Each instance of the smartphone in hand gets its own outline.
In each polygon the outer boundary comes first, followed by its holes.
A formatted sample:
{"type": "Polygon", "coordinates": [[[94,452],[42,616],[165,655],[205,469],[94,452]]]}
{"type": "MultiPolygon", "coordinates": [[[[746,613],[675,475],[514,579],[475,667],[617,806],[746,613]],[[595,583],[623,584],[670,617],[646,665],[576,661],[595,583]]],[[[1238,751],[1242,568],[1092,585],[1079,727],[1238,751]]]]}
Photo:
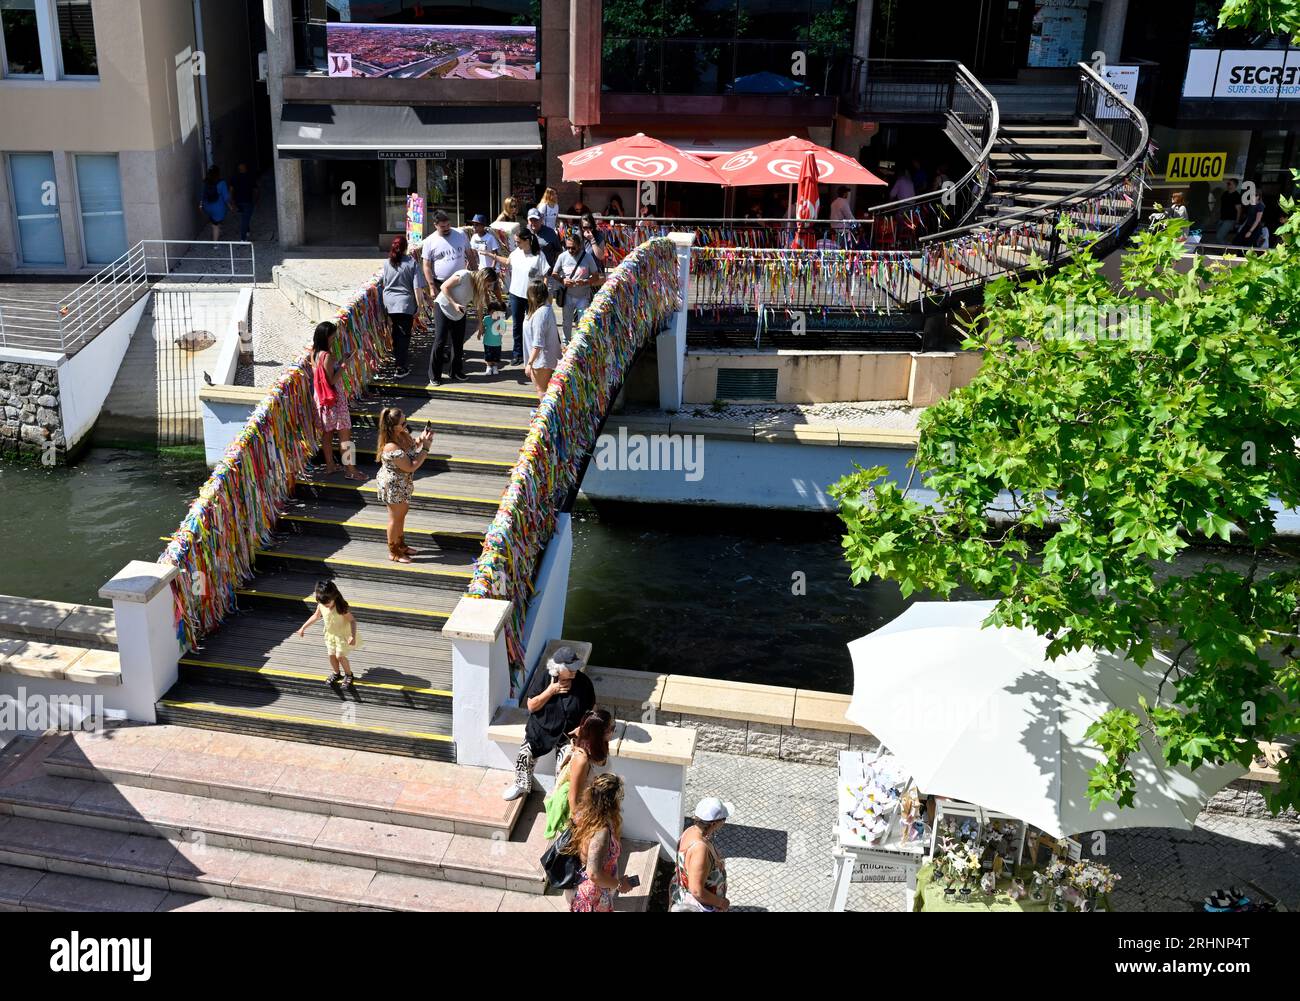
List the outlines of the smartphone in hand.
{"type": "Polygon", "coordinates": [[[642,881],[638,875],[633,874],[626,877],[628,882],[631,887],[638,887],[642,881]]]}

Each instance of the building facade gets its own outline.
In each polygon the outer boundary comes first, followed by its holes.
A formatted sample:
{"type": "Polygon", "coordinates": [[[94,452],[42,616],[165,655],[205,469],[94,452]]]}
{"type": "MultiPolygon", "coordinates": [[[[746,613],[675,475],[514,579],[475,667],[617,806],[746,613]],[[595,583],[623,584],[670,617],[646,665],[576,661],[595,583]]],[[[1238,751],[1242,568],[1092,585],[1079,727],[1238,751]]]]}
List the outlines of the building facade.
{"type": "Polygon", "coordinates": [[[153,238],[193,239],[203,222],[197,208],[205,165],[205,136],[216,161],[230,171],[238,158],[256,164],[252,47],[247,16],[231,16],[231,11],[246,11],[243,1],[220,3],[183,0],[5,0],[0,13],[0,273],[85,273],[112,262],[139,240],[153,238]]]}
{"type": "MultiPolygon", "coordinates": [[[[281,235],[284,244],[381,244],[403,228],[407,196],[422,194],[427,212],[443,208],[459,226],[480,212],[494,220],[506,195],[530,208],[547,185],[557,188],[563,210],[579,196],[577,186],[563,184],[558,155],[640,130],[707,156],[795,134],[830,144],[834,137],[835,101],[853,45],[854,5],[822,0],[544,0],[477,0],[433,5],[412,0],[265,0],[273,118],[275,122],[281,235]]],[[[660,211],[685,216],[696,210],[720,211],[721,193],[675,190],[660,211]],[[717,199],[701,209],[696,196],[717,199]]],[[[637,195],[633,188],[588,188],[582,196],[599,211],[616,192],[631,212],[637,195]]]]}

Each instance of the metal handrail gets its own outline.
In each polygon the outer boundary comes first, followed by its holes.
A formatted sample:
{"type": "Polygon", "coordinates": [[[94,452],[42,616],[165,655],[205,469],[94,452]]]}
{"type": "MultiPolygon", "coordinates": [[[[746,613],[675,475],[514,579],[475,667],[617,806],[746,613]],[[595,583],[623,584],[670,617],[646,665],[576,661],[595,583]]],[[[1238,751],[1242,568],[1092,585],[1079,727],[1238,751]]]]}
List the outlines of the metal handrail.
{"type": "Polygon", "coordinates": [[[1110,175],[1074,192],[1041,205],[999,215],[995,218],[924,236],[919,242],[923,244],[965,236],[994,224],[1041,219],[1055,211],[1107,191],[1130,176],[1134,168],[1145,160],[1149,142],[1149,127],[1144,115],[1086,63],[1078,63],[1079,68],[1082,72],[1081,90],[1085,81],[1100,86],[1119,102],[1139,131],[1139,140],[1127,154],[1125,162],[1110,175]]]}
{"type": "Polygon", "coordinates": [[[81,284],[74,292],[57,302],[0,297],[0,346],[8,346],[11,340],[18,346],[39,346],[71,353],[90,341],[143,295],[153,278],[256,278],[255,248],[247,241],[142,240],[81,284]],[[186,270],[185,262],[195,260],[189,253],[172,253],[172,248],[224,247],[226,252],[197,260],[224,262],[220,271],[186,270]],[[245,255],[236,256],[236,248],[247,248],[247,270],[243,270],[245,255]]]}

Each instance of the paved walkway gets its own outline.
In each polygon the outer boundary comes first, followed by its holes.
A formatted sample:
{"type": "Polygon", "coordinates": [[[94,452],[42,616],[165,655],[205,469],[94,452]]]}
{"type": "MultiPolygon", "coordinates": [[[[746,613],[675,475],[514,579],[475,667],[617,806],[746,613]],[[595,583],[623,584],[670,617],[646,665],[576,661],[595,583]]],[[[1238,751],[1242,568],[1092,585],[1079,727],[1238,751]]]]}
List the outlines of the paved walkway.
{"type": "MultiPolygon", "coordinates": [[[[730,898],[736,910],[773,911],[815,911],[828,909],[833,883],[829,851],[835,815],[835,770],[830,767],[698,751],[687,781],[687,810],[703,796],[716,795],[734,804],[735,820],[720,831],[718,845],[727,860],[730,898]]],[[[1218,814],[1205,814],[1194,831],[1143,829],[1111,832],[1106,840],[1110,865],[1123,877],[1112,899],[1117,910],[1185,912],[1214,888],[1252,880],[1294,910],[1300,907],[1300,826],[1218,814]]],[[[854,884],[848,899],[849,911],[897,911],[903,909],[903,892],[899,884],[854,884]]]]}

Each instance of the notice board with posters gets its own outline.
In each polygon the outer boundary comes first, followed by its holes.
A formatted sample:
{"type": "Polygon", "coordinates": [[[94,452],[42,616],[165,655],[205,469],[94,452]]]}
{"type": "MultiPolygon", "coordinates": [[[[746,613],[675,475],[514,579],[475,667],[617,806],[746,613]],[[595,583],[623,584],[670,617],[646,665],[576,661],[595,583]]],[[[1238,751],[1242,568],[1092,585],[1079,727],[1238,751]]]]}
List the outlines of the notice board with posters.
{"type": "Polygon", "coordinates": [[[1033,17],[1028,57],[1028,66],[1038,68],[1070,67],[1082,60],[1089,8],[1089,0],[1045,0],[1036,5],[1033,17]]]}

